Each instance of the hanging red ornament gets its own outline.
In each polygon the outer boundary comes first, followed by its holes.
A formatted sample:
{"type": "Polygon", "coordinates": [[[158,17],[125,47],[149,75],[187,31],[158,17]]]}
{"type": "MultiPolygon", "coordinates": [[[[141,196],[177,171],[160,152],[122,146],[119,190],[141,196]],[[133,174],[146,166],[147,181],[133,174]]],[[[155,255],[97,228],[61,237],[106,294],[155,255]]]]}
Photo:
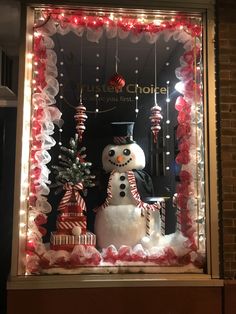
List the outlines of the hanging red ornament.
{"type": "Polygon", "coordinates": [[[115,74],[109,79],[108,84],[109,86],[113,87],[116,93],[120,92],[121,90],[125,85],[125,80],[123,76],[119,74],[118,73],[118,62],[120,62],[118,55],[118,37],[116,37],[116,45],[115,62],[115,74]]]}
{"type": "Polygon", "coordinates": [[[86,108],[81,102],[80,105],[75,108],[76,112],[75,116],[74,116],[76,123],[76,130],[79,136],[79,140],[81,143],[83,135],[83,134],[86,128],[84,124],[87,118],[86,112],[86,108]]]}
{"type": "Polygon", "coordinates": [[[161,107],[157,105],[156,105],[151,108],[151,116],[149,118],[151,121],[151,128],[154,138],[154,143],[157,143],[157,137],[160,130],[161,129],[160,122],[163,117],[162,116],[160,113],[161,111],[161,107]]]}
{"type": "Polygon", "coordinates": [[[115,92],[118,93],[125,85],[125,80],[123,76],[117,73],[116,73],[109,79],[108,84],[108,85],[114,87],[115,92]]]}

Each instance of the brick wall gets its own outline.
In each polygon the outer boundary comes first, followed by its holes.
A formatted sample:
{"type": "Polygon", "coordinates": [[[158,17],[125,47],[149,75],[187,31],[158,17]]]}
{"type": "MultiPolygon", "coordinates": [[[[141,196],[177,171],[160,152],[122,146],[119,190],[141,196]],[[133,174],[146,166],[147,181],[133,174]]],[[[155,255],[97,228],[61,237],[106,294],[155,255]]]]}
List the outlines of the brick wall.
{"type": "Polygon", "coordinates": [[[217,6],[218,32],[218,54],[219,101],[221,120],[221,126],[220,130],[221,138],[221,154],[222,182],[222,196],[223,218],[223,246],[224,268],[224,276],[227,278],[236,278],[236,4],[235,0],[218,0],[217,6]]]}

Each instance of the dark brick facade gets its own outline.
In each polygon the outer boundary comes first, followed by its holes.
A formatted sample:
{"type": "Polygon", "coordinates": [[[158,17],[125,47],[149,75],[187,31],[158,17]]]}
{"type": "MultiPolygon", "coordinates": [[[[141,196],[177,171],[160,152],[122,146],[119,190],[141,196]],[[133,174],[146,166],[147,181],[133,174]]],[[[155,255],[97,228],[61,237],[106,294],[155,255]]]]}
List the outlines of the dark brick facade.
{"type": "Polygon", "coordinates": [[[219,0],[216,5],[217,19],[217,44],[218,48],[217,55],[218,77],[219,81],[218,83],[219,107],[221,119],[220,124],[220,131],[221,145],[220,149],[222,186],[222,195],[220,195],[222,199],[223,221],[223,247],[224,269],[224,278],[236,278],[236,2],[233,0],[219,0]]]}

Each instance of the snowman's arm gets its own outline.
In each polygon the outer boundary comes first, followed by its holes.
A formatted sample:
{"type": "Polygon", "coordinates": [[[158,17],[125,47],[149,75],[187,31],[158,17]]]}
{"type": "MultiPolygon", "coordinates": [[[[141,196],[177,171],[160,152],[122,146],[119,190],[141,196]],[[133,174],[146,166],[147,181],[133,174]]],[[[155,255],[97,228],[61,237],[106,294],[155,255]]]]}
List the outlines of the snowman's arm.
{"type": "Polygon", "coordinates": [[[141,198],[141,200],[146,197],[150,197],[154,196],[154,192],[153,183],[151,177],[145,171],[141,170],[134,170],[134,173],[136,181],[137,188],[141,198]]]}
{"type": "Polygon", "coordinates": [[[97,170],[96,175],[96,177],[95,186],[91,188],[88,190],[88,194],[86,198],[86,202],[88,209],[92,209],[99,208],[105,201],[107,197],[107,188],[109,177],[110,174],[105,174],[107,173],[100,171],[99,173],[97,170]]]}

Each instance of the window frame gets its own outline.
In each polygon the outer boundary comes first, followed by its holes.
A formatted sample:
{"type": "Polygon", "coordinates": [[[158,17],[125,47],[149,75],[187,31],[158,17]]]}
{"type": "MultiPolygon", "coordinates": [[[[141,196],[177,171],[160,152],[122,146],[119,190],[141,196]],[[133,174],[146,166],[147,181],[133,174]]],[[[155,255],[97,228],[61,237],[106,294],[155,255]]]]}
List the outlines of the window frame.
{"type": "MultiPolygon", "coordinates": [[[[30,69],[26,67],[27,60],[26,57],[32,45],[32,36],[30,33],[33,27],[33,23],[34,7],[41,7],[40,3],[32,5],[26,2],[22,7],[22,15],[20,56],[18,105],[15,180],[14,209],[13,243],[12,256],[11,278],[8,284],[10,288],[19,287],[30,287],[34,288],[34,282],[38,282],[37,287],[59,288],[60,287],[70,287],[125,286],[185,285],[193,283],[201,285],[221,285],[219,265],[219,236],[217,170],[217,141],[215,93],[215,69],[214,32],[214,6],[211,1],[203,1],[189,4],[187,0],[180,3],[163,1],[156,8],[149,2],[140,1],[135,9],[140,8],[159,10],[168,10],[173,9],[177,11],[184,7],[184,11],[190,13],[197,12],[203,14],[203,23],[204,27],[203,36],[203,61],[207,68],[204,72],[204,105],[205,159],[206,201],[206,228],[207,274],[174,273],[164,274],[140,274],[80,275],[66,276],[62,275],[40,276],[24,276],[24,271],[22,267],[21,252],[24,252],[25,242],[19,239],[19,209],[21,205],[20,199],[21,183],[21,175],[22,153],[24,149],[22,145],[22,137],[25,131],[25,114],[27,114],[25,105],[25,78],[30,78],[32,74],[30,69]]],[[[100,1],[96,1],[91,8],[95,6],[114,7],[112,3],[105,3],[101,4],[100,1]]],[[[73,6],[90,6],[86,1],[81,1],[73,6]]],[[[132,7],[131,3],[122,6],[127,9],[132,7]]],[[[66,1],[62,4],[66,5],[66,1]]],[[[61,3],[57,5],[61,7],[61,3]]]]}

